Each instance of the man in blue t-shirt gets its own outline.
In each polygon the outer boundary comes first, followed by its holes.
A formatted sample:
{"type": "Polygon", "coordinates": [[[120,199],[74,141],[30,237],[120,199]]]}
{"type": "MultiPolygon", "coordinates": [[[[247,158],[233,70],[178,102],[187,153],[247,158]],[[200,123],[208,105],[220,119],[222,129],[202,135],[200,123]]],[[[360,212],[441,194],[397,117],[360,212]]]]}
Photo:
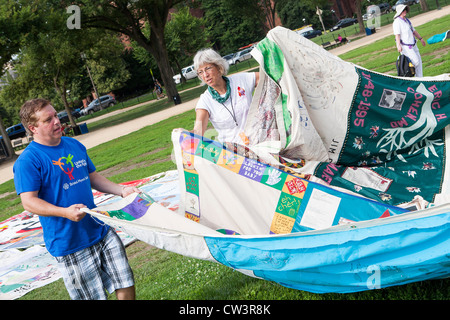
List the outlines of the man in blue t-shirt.
{"type": "Polygon", "coordinates": [[[140,190],[134,187],[123,187],[108,180],[96,172],[96,168],[87,154],[86,148],[74,138],[62,137],[61,125],[55,110],[49,101],[44,99],[34,99],[26,102],[20,109],[21,120],[27,131],[33,135],[33,140],[14,163],[14,180],[17,192],[20,196],[24,209],[39,216],[44,233],[44,241],[49,252],[56,258],[67,289],[72,299],[106,299],[105,289],[111,293],[115,291],[118,299],[135,299],[135,292],[133,274],[128,262],[123,244],[114,230],[80,209],[86,207],[91,208],[95,207],[92,189],[124,197],[140,190]]]}

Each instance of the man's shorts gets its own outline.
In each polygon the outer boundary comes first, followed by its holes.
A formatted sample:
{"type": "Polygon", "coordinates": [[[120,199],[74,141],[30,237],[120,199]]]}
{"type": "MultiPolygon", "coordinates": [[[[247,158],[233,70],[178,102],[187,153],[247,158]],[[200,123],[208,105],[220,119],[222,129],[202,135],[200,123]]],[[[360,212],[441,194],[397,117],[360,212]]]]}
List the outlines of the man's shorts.
{"type": "Polygon", "coordinates": [[[134,285],[134,278],[133,273],[129,265],[124,246],[119,237],[113,229],[111,227],[103,240],[92,246],[74,253],[56,258],[58,262],[58,268],[61,273],[70,296],[74,300],[106,300],[107,296],[105,289],[111,294],[117,289],[127,288],[134,285]]]}

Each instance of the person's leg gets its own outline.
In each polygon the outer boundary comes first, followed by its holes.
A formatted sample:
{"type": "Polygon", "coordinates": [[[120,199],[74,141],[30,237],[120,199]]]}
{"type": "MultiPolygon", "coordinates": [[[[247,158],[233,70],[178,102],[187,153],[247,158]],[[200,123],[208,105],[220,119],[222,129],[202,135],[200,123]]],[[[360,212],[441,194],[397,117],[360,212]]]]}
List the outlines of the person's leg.
{"type": "Polygon", "coordinates": [[[417,45],[413,48],[416,56],[416,61],[412,63],[415,65],[416,74],[416,77],[423,77],[423,73],[422,62],[421,56],[418,48],[417,45]]]}
{"type": "Polygon", "coordinates": [[[419,49],[415,46],[411,48],[408,47],[410,46],[403,45],[402,48],[403,53],[410,59],[415,68],[415,76],[418,77],[423,77],[422,64],[421,55],[420,57],[419,49]]]}
{"type": "Polygon", "coordinates": [[[116,289],[116,296],[118,300],[135,300],[136,297],[135,292],[135,286],[130,287],[120,289],[116,289]]]}
{"type": "Polygon", "coordinates": [[[127,259],[125,248],[120,238],[111,227],[102,243],[101,256],[101,262],[103,271],[102,276],[105,287],[110,293],[115,291],[116,295],[119,300],[126,299],[135,299],[134,275],[127,259]]]}
{"type": "Polygon", "coordinates": [[[106,300],[107,296],[104,288],[99,264],[100,258],[92,248],[90,247],[68,255],[55,258],[58,262],[58,268],[63,278],[67,290],[72,300],[106,300]]]}

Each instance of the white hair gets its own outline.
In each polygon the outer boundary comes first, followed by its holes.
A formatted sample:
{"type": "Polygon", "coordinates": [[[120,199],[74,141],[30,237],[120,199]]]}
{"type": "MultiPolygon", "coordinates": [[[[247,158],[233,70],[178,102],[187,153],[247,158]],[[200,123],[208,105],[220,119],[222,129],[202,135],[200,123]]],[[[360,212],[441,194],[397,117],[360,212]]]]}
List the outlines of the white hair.
{"type": "Polygon", "coordinates": [[[210,48],[206,48],[206,49],[199,50],[194,57],[194,68],[197,72],[197,69],[203,65],[208,63],[213,64],[217,66],[222,76],[226,76],[228,72],[229,66],[228,62],[215,51],[214,50],[210,48]]]}

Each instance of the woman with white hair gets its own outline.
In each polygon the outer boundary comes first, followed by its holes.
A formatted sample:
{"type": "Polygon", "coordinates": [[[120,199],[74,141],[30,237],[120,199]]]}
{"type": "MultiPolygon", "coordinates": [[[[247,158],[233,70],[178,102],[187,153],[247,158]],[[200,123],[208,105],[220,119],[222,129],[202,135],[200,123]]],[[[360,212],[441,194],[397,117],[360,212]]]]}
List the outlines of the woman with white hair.
{"type": "Polygon", "coordinates": [[[425,41],[416,30],[415,30],[410,21],[406,16],[409,11],[409,7],[406,5],[398,5],[396,8],[396,13],[394,17],[393,28],[394,33],[398,52],[405,55],[410,59],[415,68],[416,77],[423,77],[422,62],[419,50],[416,44],[416,38],[420,40],[423,46],[426,46],[425,41]]]}
{"type": "Polygon", "coordinates": [[[204,49],[197,52],[194,58],[194,67],[200,80],[208,86],[208,89],[201,95],[196,107],[196,119],[193,132],[203,136],[209,120],[218,132],[218,140],[221,142],[231,142],[244,144],[241,134],[243,131],[252,99],[252,94],[258,83],[259,79],[259,72],[250,73],[244,72],[227,77],[229,66],[226,60],[220,56],[217,52],[211,49],[204,49]]]}

